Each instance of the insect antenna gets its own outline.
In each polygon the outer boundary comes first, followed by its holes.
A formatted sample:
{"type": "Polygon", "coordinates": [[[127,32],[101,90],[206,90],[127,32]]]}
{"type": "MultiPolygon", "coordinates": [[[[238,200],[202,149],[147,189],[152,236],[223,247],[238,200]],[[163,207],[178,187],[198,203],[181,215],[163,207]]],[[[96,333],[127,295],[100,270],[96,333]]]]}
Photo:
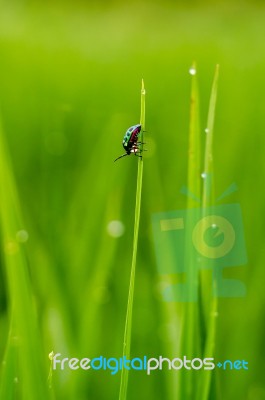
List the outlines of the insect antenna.
{"type": "Polygon", "coordinates": [[[122,155],[115,159],[114,162],[123,157],[128,155],[130,155],[126,153],[122,155]]]}

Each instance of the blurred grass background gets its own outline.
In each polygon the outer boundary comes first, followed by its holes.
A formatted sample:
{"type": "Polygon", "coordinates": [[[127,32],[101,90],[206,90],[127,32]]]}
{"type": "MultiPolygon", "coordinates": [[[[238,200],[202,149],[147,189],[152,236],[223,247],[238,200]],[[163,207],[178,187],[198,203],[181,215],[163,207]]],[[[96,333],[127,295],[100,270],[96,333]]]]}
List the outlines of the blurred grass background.
{"type": "MultiPolygon", "coordinates": [[[[132,334],[132,355],[156,357],[162,354],[170,358],[182,356],[179,346],[180,316],[184,305],[165,304],[161,297],[150,222],[152,213],[186,208],[186,197],[180,194],[180,188],[187,183],[187,163],[191,76],[187,73],[193,60],[197,61],[202,129],[206,123],[209,98],[215,64],[221,65],[214,137],[214,161],[216,193],[221,194],[231,183],[236,182],[239,190],[226,199],[226,203],[239,202],[242,208],[248,257],[247,267],[227,268],[226,277],[244,280],[248,295],[243,299],[220,299],[216,344],[216,357],[249,360],[249,371],[218,371],[219,399],[265,400],[265,387],[263,382],[265,306],[264,277],[265,248],[264,241],[264,162],[265,8],[262,2],[145,2],[69,2],[0,1],[0,102],[3,131],[9,150],[11,162],[4,165],[1,176],[13,175],[24,223],[16,222],[16,230],[27,230],[30,239],[23,245],[23,257],[30,279],[25,285],[33,299],[31,314],[25,310],[26,318],[36,314],[38,326],[38,351],[49,375],[48,353],[53,350],[69,357],[121,356],[131,260],[137,165],[135,158],[125,158],[114,165],[113,160],[122,153],[121,138],[128,127],[140,121],[140,79],[144,76],[147,93],[146,105],[147,153],[145,159],[142,206],[132,334]],[[125,234],[117,239],[107,232],[108,223],[119,219],[125,226],[125,234]]],[[[111,377],[108,371],[91,374],[84,372],[54,371],[53,376],[54,399],[112,399],[118,396],[120,374],[111,377]]],[[[130,373],[128,399],[176,399],[177,376],[175,372],[158,371],[149,376],[140,372],[130,373]]],[[[0,301],[0,355],[4,360],[12,314],[6,259],[3,252],[1,259],[0,301]]],[[[35,398],[19,390],[20,378],[14,369],[8,378],[18,387],[10,398],[35,398]]],[[[6,182],[2,178],[0,190],[8,196],[6,182]]],[[[13,204],[6,199],[11,219],[13,204]]],[[[5,231],[2,227],[2,240],[6,242],[5,231]]]]}

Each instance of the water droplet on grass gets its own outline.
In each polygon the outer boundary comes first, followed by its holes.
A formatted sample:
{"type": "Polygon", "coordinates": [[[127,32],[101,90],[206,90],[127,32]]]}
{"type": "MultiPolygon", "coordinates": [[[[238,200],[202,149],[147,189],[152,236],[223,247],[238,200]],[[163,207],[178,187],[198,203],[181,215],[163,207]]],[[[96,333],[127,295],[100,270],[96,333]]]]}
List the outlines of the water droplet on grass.
{"type": "Polygon", "coordinates": [[[220,316],[218,315],[220,314],[216,311],[212,311],[214,312],[211,312],[211,316],[216,317],[220,316]]]}
{"type": "Polygon", "coordinates": [[[121,237],[124,234],[125,230],[124,224],[120,221],[118,220],[114,220],[110,222],[109,223],[107,226],[107,231],[109,235],[115,238],[121,237]]]}
{"type": "Polygon", "coordinates": [[[190,75],[196,75],[196,71],[197,72],[195,68],[193,67],[192,66],[189,70],[190,75]]]}
{"type": "Polygon", "coordinates": [[[21,243],[24,243],[28,241],[29,236],[27,231],[25,230],[21,230],[16,233],[16,240],[21,243]]]}
{"type": "Polygon", "coordinates": [[[204,171],[202,174],[201,172],[201,177],[204,179],[206,179],[207,175],[206,171],[205,173],[204,171]]]}

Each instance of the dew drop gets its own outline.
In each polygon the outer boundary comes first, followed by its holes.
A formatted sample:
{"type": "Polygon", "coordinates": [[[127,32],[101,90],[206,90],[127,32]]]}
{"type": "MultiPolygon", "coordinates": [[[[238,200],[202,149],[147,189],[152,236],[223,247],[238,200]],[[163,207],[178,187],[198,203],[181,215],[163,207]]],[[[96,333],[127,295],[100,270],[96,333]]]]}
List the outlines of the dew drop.
{"type": "Polygon", "coordinates": [[[197,72],[195,68],[193,67],[192,66],[189,70],[190,75],[196,75],[196,71],[197,72]]]}
{"type": "Polygon", "coordinates": [[[25,230],[21,230],[16,233],[16,240],[21,243],[24,243],[28,241],[29,236],[27,231],[25,230]]]}
{"type": "Polygon", "coordinates": [[[220,316],[218,315],[220,314],[216,311],[212,311],[214,312],[211,312],[211,316],[216,317],[220,316]]]}
{"type": "Polygon", "coordinates": [[[205,131],[206,134],[209,133],[209,128],[206,128],[205,131]]]}
{"type": "Polygon", "coordinates": [[[204,179],[206,179],[207,175],[206,171],[205,173],[204,171],[202,174],[201,172],[201,177],[204,179]]]}
{"type": "Polygon", "coordinates": [[[117,220],[112,220],[114,221],[110,221],[107,226],[107,231],[109,235],[115,238],[121,237],[124,234],[125,230],[124,224],[121,221],[117,220]]]}

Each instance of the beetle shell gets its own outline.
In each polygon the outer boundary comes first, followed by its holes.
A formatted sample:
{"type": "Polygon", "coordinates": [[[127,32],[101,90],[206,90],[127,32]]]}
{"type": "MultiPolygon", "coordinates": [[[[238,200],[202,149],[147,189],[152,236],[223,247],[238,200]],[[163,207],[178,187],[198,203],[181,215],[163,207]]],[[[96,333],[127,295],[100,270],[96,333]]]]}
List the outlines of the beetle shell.
{"type": "Polygon", "coordinates": [[[137,142],[138,136],[141,130],[141,126],[142,125],[138,124],[130,127],[126,132],[123,139],[123,146],[128,155],[132,152],[134,152],[135,145],[137,148],[137,142]]]}

